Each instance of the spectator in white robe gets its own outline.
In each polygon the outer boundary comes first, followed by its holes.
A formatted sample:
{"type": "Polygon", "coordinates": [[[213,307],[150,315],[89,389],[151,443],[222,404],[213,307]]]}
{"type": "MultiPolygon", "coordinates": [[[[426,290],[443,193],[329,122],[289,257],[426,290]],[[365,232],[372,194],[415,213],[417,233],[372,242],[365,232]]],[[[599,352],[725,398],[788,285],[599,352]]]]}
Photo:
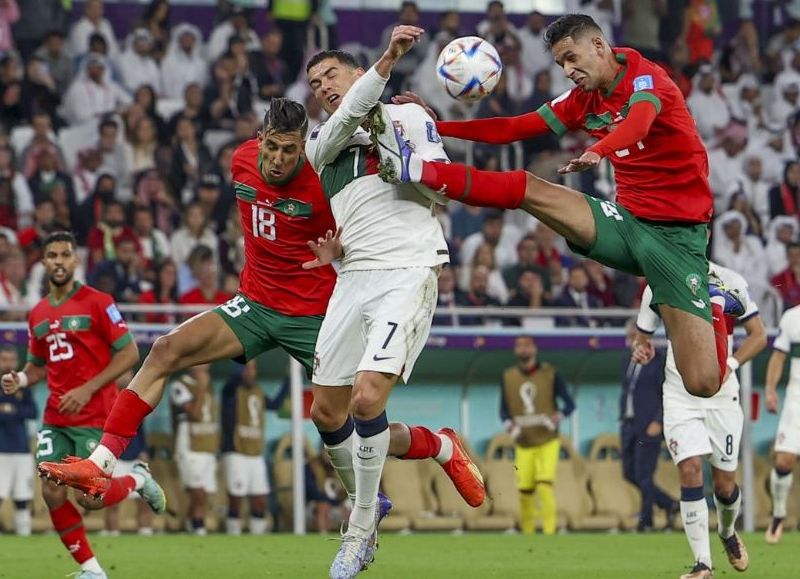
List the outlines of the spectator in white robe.
{"type": "Polygon", "coordinates": [[[767,261],[764,247],[760,239],[756,236],[747,234],[747,220],[739,211],[731,210],[720,215],[714,224],[713,253],[713,261],[740,273],[748,282],[751,298],[760,303],[769,288],[767,261]]]}
{"type": "Polygon", "coordinates": [[[696,122],[699,133],[706,145],[713,144],[717,135],[729,125],[731,118],[728,102],[721,92],[718,80],[713,68],[709,65],[702,65],[693,79],[693,89],[687,100],[687,104],[696,122]]]}
{"type": "Polygon", "coordinates": [[[81,70],[70,86],[65,96],[63,114],[64,118],[72,124],[81,124],[96,119],[125,107],[131,102],[131,97],[122,87],[108,77],[108,68],[106,60],[100,55],[90,54],[85,63],[85,67],[81,70]]]}
{"type": "Polygon", "coordinates": [[[140,86],[149,85],[158,95],[163,94],[161,69],[153,56],[153,39],[151,33],[143,28],[136,28],[128,38],[126,49],[118,60],[118,64],[124,86],[130,93],[134,93],[140,86]]]}
{"type": "Polygon", "coordinates": [[[164,92],[164,96],[176,99],[183,99],[186,86],[196,84],[203,89],[208,81],[208,64],[203,55],[202,35],[199,29],[192,24],[182,23],[173,29],[166,56],[161,66],[164,92]]]}
{"type": "Polygon", "coordinates": [[[80,57],[89,51],[89,40],[93,33],[102,34],[108,45],[110,58],[116,58],[119,54],[119,49],[113,29],[108,19],[104,18],[104,8],[102,0],[87,0],[84,6],[84,15],[72,25],[69,35],[68,44],[69,54],[74,57],[80,57]]]}
{"type": "Polygon", "coordinates": [[[788,267],[787,252],[787,244],[798,241],[798,232],[800,228],[796,217],[792,216],[776,216],[769,225],[767,233],[767,245],[765,250],[767,263],[767,274],[770,279],[782,272],[788,267]]]}

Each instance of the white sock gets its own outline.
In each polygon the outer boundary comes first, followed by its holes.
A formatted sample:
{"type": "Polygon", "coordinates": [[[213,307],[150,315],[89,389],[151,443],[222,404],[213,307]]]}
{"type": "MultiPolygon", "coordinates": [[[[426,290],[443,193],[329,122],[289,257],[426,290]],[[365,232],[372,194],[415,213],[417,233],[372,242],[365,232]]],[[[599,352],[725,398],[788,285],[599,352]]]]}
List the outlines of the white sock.
{"type": "Polygon", "coordinates": [[[388,453],[390,434],[388,427],[376,435],[362,438],[357,431],[354,437],[354,448],[353,465],[355,473],[356,487],[356,495],[352,512],[351,511],[349,528],[360,534],[367,535],[373,531],[377,498],[383,466],[388,453]]]}
{"type": "Polygon", "coordinates": [[[737,487],[736,491],[737,497],[735,501],[731,504],[725,504],[721,502],[715,492],[714,501],[716,506],[718,518],[718,532],[721,537],[728,538],[735,532],[735,523],[739,516],[741,509],[741,504],[742,500],[741,493],[737,487]]]}
{"type": "Polygon", "coordinates": [[[193,533],[198,536],[206,536],[207,534],[207,529],[204,527],[201,527],[194,529],[193,533]]]}
{"type": "Polygon", "coordinates": [[[101,468],[106,474],[111,475],[117,462],[117,458],[114,455],[108,448],[101,444],[98,445],[89,457],[89,460],[101,468]]]}
{"type": "Polygon", "coordinates": [[[267,529],[267,522],[268,522],[266,517],[250,517],[249,522],[249,529],[251,535],[262,535],[266,533],[267,529]]]}
{"type": "Polygon", "coordinates": [[[95,556],[80,564],[82,570],[100,574],[103,573],[103,570],[95,556]]]}
{"type": "Polygon", "coordinates": [[[29,508],[15,510],[14,515],[14,525],[16,534],[20,536],[30,536],[32,524],[31,513],[29,508]]]}
{"type": "Polygon", "coordinates": [[[154,533],[152,527],[140,527],[138,530],[138,535],[143,536],[152,536],[154,533]]]}
{"type": "Polygon", "coordinates": [[[233,535],[237,536],[242,534],[242,526],[241,519],[237,518],[226,518],[226,533],[229,535],[233,535]]]}
{"type": "Polygon", "coordinates": [[[448,437],[438,433],[433,433],[441,440],[441,448],[438,454],[434,457],[436,461],[440,464],[444,464],[449,461],[452,457],[453,453],[453,444],[452,440],[448,437]]]}
{"type": "Polygon", "coordinates": [[[141,490],[143,487],[146,479],[144,475],[137,473],[131,473],[130,476],[135,480],[135,485],[134,490],[137,491],[141,490]]]}
{"type": "Polygon", "coordinates": [[[708,507],[705,499],[693,501],[681,501],[680,504],[681,515],[684,526],[684,531],[695,559],[712,569],[712,565],[710,551],[710,543],[708,525],[708,507]]]}
{"type": "Polygon", "coordinates": [[[333,446],[324,445],[331,459],[331,462],[344,488],[353,503],[355,502],[356,490],[355,474],[353,463],[353,450],[355,430],[350,436],[338,444],[333,446]]]}
{"type": "Polygon", "coordinates": [[[788,497],[793,481],[793,474],[790,473],[784,476],[779,476],[774,467],[770,474],[770,488],[772,497],[773,509],[772,515],[776,518],[785,518],[787,513],[786,505],[788,497]]]}

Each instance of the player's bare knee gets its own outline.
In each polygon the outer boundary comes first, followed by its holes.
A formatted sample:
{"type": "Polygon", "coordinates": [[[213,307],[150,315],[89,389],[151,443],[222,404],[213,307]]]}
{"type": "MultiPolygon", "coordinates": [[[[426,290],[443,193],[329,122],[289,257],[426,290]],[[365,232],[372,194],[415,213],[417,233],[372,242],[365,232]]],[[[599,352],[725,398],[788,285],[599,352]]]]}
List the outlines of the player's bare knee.
{"type": "Polygon", "coordinates": [[[696,486],[701,486],[703,483],[702,464],[699,457],[691,457],[682,461],[677,465],[680,473],[681,485],[693,487],[696,486]]]}
{"type": "Polygon", "coordinates": [[[367,420],[374,418],[382,412],[383,408],[381,407],[383,399],[378,388],[373,384],[362,384],[361,387],[354,388],[351,403],[351,412],[356,419],[367,420]]]}
{"type": "Polygon", "coordinates": [[[721,383],[720,379],[715,367],[715,372],[694,373],[684,379],[684,384],[686,388],[687,392],[695,396],[703,398],[709,398],[713,396],[719,391],[721,383]]]}
{"type": "Polygon", "coordinates": [[[312,420],[318,429],[327,432],[332,432],[337,430],[344,424],[347,419],[348,408],[336,408],[328,401],[315,399],[312,403],[310,414],[312,420]]]}
{"type": "Polygon", "coordinates": [[[735,479],[730,472],[731,476],[714,476],[714,491],[717,496],[726,499],[732,495],[736,487],[735,479]]]}
{"type": "Polygon", "coordinates": [[[525,194],[521,208],[528,210],[535,208],[539,206],[543,198],[541,184],[541,179],[532,173],[526,171],[526,187],[525,194]]]}
{"type": "Polygon", "coordinates": [[[783,472],[790,471],[794,468],[796,461],[797,456],[787,453],[776,453],[774,465],[776,469],[783,471],[783,472]]]}
{"type": "Polygon", "coordinates": [[[156,339],[145,362],[164,372],[169,372],[174,370],[181,356],[181,354],[173,336],[165,335],[156,339]]]}

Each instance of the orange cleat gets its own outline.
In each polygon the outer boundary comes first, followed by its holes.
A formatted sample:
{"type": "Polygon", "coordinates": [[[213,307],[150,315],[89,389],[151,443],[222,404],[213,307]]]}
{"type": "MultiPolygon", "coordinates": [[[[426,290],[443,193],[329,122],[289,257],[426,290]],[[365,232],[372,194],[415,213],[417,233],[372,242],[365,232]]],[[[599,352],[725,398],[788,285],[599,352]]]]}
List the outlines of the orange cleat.
{"type": "Polygon", "coordinates": [[[97,498],[101,498],[110,485],[110,477],[101,468],[91,461],[73,456],[67,456],[62,463],[50,462],[43,462],[38,465],[39,476],[55,482],[59,485],[66,485],[82,491],[86,494],[97,498]]]}
{"type": "Polygon", "coordinates": [[[452,442],[453,452],[452,458],[441,466],[452,481],[456,489],[467,503],[473,507],[478,507],[485,501],[485,487],[482,475],[465,450],[456,432],[450,428],[443,428],[438,430],[438,434],[448,437],[452,442]]]}

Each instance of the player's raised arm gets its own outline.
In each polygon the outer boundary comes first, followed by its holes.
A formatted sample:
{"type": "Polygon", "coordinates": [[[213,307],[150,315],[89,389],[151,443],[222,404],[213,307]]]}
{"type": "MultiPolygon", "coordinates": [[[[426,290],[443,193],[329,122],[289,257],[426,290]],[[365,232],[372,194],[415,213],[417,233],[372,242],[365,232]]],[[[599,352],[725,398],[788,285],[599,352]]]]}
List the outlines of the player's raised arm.
{"type": "Polygon", "coordinates": [[[326,122],[313,130],[306,146],[306,154],[313,167],[319,172],[328,163],[335,159],[373,107],[378,103],[393,68],[396,63],[424,33],[423,29],[413,26],[402,25],[394,28],[389,44],[380,59],[365,73],[350,56],[337,51],[323,52],[312,58],[307,67],[307,76],[310,88],[323,107],[331,116],[326,122]]]}
{"type": "Polygon", "coordinates": [[[596,166],[605,157],[617,151],[633,147],[645,138],[649,132],[650,128],[660,111],[660,102],[649,100],[639,100],[631,106],[627,116],[612,132],[589,147],[581,157],[571,160],[568,165],[559,170],[559,174],[581,171],[596,166]]]}

